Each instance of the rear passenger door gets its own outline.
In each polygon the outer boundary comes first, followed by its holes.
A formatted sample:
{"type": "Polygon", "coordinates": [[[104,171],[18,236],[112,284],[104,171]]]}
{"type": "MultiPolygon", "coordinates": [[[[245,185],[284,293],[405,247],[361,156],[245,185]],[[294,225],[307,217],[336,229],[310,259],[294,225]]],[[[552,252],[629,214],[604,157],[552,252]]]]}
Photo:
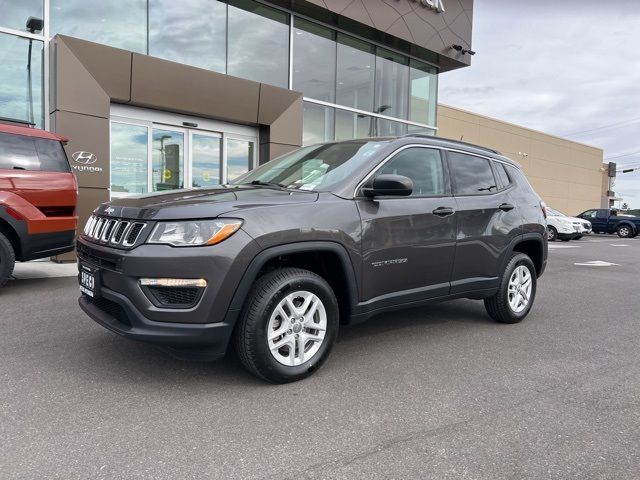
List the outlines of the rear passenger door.
{"type": "Polygon", "coordinates": [[[496,287],[498,283],[504,258],[511,241],[522,233],[521,228],[522,220],[517,207],[510,193],[515,183],[500,163],[481,156],[453,151],[447,151],[453,191],[457,204],[457,218],[456,249],[451,282],[451,294],[496,287]]]}
{"type": "Polygon", "coordinates": [[[449,294],[451,268],[454,255],[456,226],[455,201],[451,195],[445,162],[439,149],[415,146],[402,149],[385,163],[366,181],[365,186],[379,174],[394,174],[406,176],[413,181],[413,191],[410,197],[387,197],[365,198],[358,192],[356,202],[361,216],[362,226],[363,278],[363,301],[375,299],[386,305],[435,297],[449,294]]]}

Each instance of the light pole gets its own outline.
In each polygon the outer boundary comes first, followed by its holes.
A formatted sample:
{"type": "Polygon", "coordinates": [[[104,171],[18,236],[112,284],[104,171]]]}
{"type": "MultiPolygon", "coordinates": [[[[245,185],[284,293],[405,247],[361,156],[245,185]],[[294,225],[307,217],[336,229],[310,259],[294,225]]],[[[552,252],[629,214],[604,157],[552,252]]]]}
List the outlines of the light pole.
{"type": "MultiPolygon", "coordinates": [[[[29,40],[27,70],[27,113],[28,121],[34,125],[33,102],[32,85],[31,62],[31,58],[33,39],[29,38],[29,40]]],[[[32,34],[41,32],[43,28],[43,20],[35,17],[30,16],[27,21],[26,24],[27,31],[32,34]]]]}

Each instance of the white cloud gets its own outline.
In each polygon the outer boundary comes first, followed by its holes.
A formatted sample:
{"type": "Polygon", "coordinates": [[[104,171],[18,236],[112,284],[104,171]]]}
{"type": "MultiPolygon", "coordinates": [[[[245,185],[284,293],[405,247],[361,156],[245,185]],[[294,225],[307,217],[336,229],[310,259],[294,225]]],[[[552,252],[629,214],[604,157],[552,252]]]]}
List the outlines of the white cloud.
{"type": "MultiPolygon", "coordinates": [[[[478,53],[473,57],[472,66],[440,75],[439,100],[444,103],[561,136],[574,132],[580,132],[640,117],[640,1],[636,0],[535,0],[475,0],[473,49],[478,53]]],[[[640,121],[611,128],[566,136],[571,139],[604,148],[606,157],[640,150],[640,121]]],[[[635,208],[640,208],[640,171],[619,176],[616,188],[635,208]]],[[[619,164],[640,164],[640,155],[617,158],[619,164]]]]}

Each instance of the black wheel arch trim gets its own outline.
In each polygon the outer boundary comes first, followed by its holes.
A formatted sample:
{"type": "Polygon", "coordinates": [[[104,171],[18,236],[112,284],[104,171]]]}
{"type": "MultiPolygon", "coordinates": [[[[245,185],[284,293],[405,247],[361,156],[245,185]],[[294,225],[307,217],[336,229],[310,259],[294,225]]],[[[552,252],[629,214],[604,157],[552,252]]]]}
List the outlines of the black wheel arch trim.
{"type": "Polygon", "coordinates": [[[277,257],[290,254],[319,252],[331,252],[337,255],[342,265],[346,278],[348,288],[349,312],[353,311],[358,302],[358,291],[355,270],[345,247],[338,243],[327,241],[310,241],[286,244],[270,247],[257,254],[250,263],[243,276],[229,305],[225,319],[226,323],[235,323],[242,308],[248,294],[260,271],[267,262],[277,257]]]}
{"type": "MultiPolygon", "coordinates": [[[[531,240],[539,242],[542,254],[540,269],[537,273],[538,278],[543,274],[546,267],[547,259],[547,241],[542,234],[536,233],[525,233],[513,239],[507,249],[501,264],[501,270],[503,272],[510,258],[512,253],[516,251],[515,248],[520,244],[531,240]]],[[[535,260],[531,259],[535,266],[537,267],[535,260]]],[[[545,228],[544,235],[547,233],[545,228]]]]}

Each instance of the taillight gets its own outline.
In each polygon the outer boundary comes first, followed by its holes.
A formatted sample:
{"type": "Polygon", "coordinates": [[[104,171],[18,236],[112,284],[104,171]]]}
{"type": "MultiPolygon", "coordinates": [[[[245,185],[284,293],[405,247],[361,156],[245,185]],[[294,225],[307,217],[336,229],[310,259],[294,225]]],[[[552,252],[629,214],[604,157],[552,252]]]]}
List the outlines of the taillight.
{"type": "Polygon", "coordinates": [[[540,201],[540,205],[544,218],[547,219],[547,206],[545,202],[544,201],[540,201]]]}

